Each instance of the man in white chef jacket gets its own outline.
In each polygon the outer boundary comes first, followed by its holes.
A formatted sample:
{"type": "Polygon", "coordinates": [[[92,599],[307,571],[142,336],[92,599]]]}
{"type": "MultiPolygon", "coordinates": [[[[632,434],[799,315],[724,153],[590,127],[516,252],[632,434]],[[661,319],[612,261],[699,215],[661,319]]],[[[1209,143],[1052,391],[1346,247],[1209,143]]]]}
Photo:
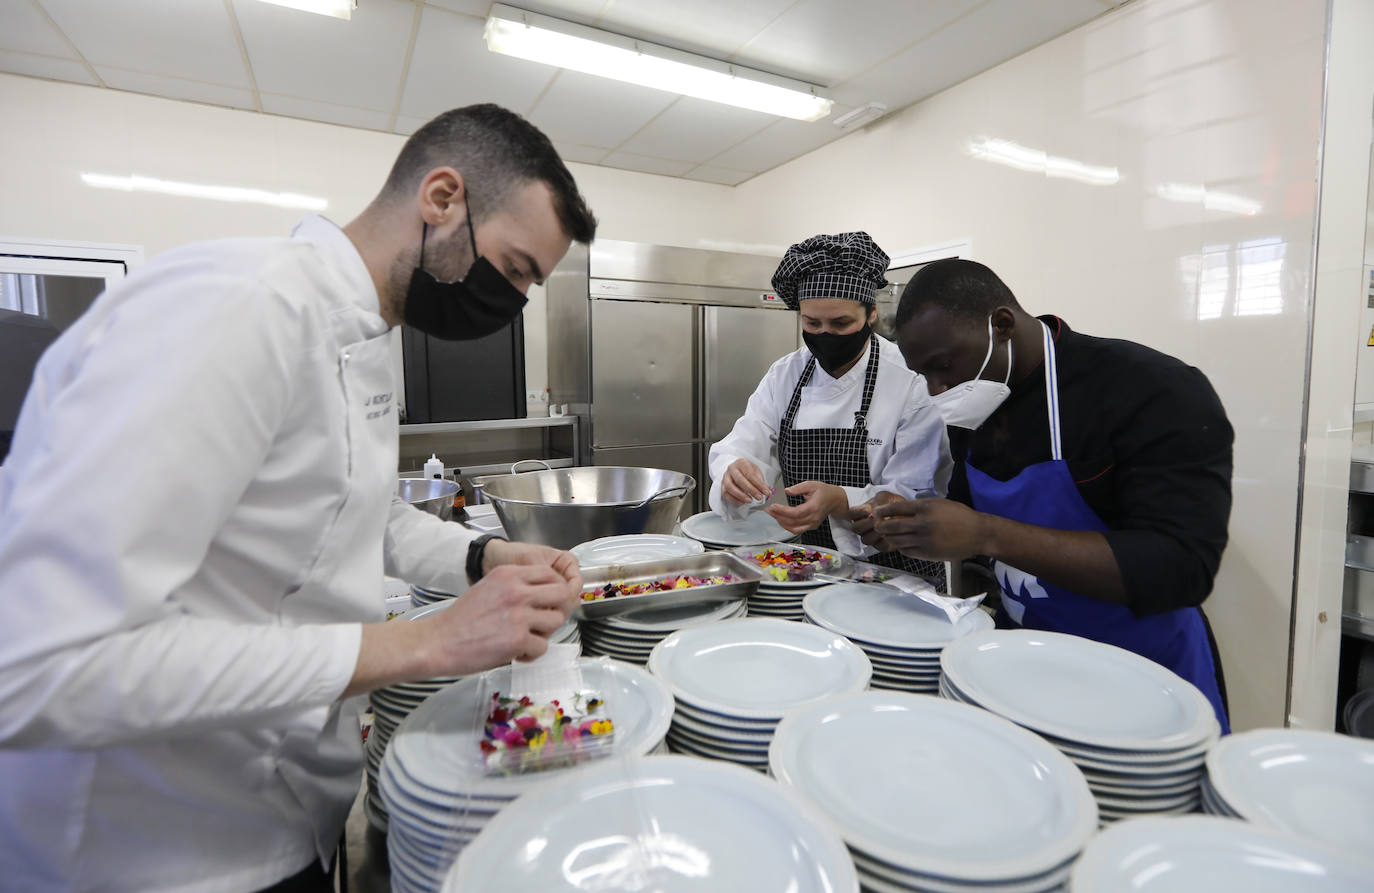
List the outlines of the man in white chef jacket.
{"type": "Polygon", "coordinates": [[[789,247],[772,280],[773,288],[786,305],[800,314],[804,347],[774,362],[731,431],[710,449],[711,508],[727,518],[738,517],[746,507],[763,505],[772,495],[774,482],[781,479],[789,503],[764,509],[803,544],[835,548],[837,536],[843,550],[883,565],[926,576],[939,575],[941,565],[867,547],[850,531],[848,513],[880,492],[893,487],[909,497],[945,494],[952,466],[944,422],[932,404],[924,379],[908,370],[896,346],[872,331],[877,318],[876,289],[885,285],[889,258],[866,232],[817,235],[789,247]]]}
{"type": "Polygon", "coordinates": [[[547,548],[485,540],[394,500],[399,441],[388,333],[403,320],[440,338],[475,338],[508,324],[573,241],[590,242],[596,223],[548,139],[519,116],[489,104],[438,116],[408,139],[377,199],[346,228],[309,216],[288,238],[231,240],[192,245],[163,254],[107,293],[46,352],[34,376],[0,480],[0,588],[7,606],[0,639],[0,883],[4,890],[236,891],[321,889],[361,775],[357,694],[400,681],[470,673],[541,653],[574,604],[581,583],[573,556],[547,548]],[[440,590],[471,590],[451,608],[416,623],[384,623],[380,584],[384,572],[440,590]]]}

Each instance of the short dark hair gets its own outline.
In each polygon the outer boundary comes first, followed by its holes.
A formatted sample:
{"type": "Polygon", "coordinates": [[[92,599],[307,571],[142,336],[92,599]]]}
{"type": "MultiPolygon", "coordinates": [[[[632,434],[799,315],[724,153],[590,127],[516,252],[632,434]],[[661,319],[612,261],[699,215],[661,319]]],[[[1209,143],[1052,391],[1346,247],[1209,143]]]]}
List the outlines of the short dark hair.
{"type": "Polygon", "coordinates": [[[451,165],[463,175],[465,182],[476,186],[468,198],[474,224],[502,206],[515,188],[531,181],[545,182],[553,193],[555,209],[563,229],[575,241],[588,244],[595,236],[597,221],[579,191],[572,175],[546,135],[519,115],[492,103],[455,108],[435,117],[412,134],[401,149],[383,188],[383,196],[396,197],[414,191],[430,170],[451,165]]]}
{"type": "Polygon", "coordinates": [[[933,262],[921,268],[905,286],[895,315],[895,325],[901,327],[925,306],[935,306],[957,317],[983,319],[999,306],[1021,309],[1014,295],[1002,280],[987,266],[970,260],[951,258],[933,262]]]}

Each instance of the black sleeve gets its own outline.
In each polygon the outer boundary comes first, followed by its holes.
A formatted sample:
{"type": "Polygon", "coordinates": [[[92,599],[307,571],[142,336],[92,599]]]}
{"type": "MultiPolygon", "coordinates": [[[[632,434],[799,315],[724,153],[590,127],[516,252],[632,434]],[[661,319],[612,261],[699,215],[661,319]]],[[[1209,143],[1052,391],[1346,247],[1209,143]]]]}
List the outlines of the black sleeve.
{"type": "Polygon", "coordinates": [[[947,495],[950,499],[972,507],[972,500],[968,485],[965,461],[968,449],[970,432],[966,429],[955,427],[947,427],[950,449],[954,462],[947,495]]]}
{"type": "Polygon", "coordinates": [[[1130,608],[1138,617],[1201,604],[1210,593],[1227,537],[1231,500],[1232,449],[1233,431],[1214,389],[1199,370],[1182,365],[1148,370],[1158,387],[1147,388],[1121,418],[1112,441],[1116,459],[1115,490],[1120,513],[1106,535],[1120,568],[1130,608]]]}

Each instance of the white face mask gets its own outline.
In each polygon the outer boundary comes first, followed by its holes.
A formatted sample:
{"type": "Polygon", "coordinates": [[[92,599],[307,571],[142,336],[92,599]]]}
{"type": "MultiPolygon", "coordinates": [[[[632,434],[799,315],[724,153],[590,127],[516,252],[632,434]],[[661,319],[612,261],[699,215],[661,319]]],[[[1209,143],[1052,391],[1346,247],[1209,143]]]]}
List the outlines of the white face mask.
{"type": "Polygon", "coordinates": [[[980,378],[991,358],[995,344],[991,316],[988,320],[989,346],[982,366],[974,379],[950,388],[931,398],[947,425],[975,430],[1010,396],[1009,382],[1012,365],[1012,343],[1008,340],[1008,366],[1006,380],[1000,383],[980,378]]]}

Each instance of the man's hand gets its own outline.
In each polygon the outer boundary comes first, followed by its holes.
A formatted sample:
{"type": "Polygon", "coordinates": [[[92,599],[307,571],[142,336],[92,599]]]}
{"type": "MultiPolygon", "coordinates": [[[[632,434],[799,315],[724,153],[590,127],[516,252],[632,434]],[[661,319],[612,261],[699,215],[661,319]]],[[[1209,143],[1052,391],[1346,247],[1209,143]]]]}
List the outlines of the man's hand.
{"type": "Polygon", "coordinates": [[[571,553],[543,545],[515,542],[494,539],[488,542],[483,553],[483,572],[484,576],[496,568],[507,565],[551,568],[567,581],[579,593],[582,586],[579,561],[571,553]]]}
{"type": "Polygon", "coordinates": [[[734,461],[727,469],[722,481],[722,494],[726,499],[741,505],[768,498],[771,494],[770,489],[760,469],[750,460],[742,458],[734,461]]]}
{"type": "MultiPolygon", "coordinates": [[[[352,679],[342,695],[348,697],[399,682],[446,676],[462,676],[491,669],[517,659],[532,659],[546,653],[549,637],[566,622],[579,597],[581,577],[574,571],[572,581],[548,564],[507,564],[498,565],[448,607],[418,621],[399,620],[364,625],[359,655],[352,679]]],[[[532,555],[527,550],[511,554],[532,555]]]]}
{"type": "Polygon", "coordinates": [[[844,516],[849,512],[848,497],[843,488],[817,481],[805,481],[784,490],[788,496],[803,496],[805,501],[796,506],[770,505],[765,511],[790,533],[797,534],[818,528],[830,515],[844,516]]]}
{"type": "Polygon", "coordinates": [[[847,517],[855,534],[859,535],[865,544],[875,548],[882,552],[890,551],[875,531],[876,518],[874,514],[877,508],[902,499],[899,495],[882,490],[869,501],[853,507],[849,511],[847,517]]]}
{"type": "MultiPolygon", "coordinates": [[[[913,500],[891,500],[875,508],[871,525],[865,524],[869,531],[861,535],[865,543],[883,551],[899,551],[910,557],[938,561],[961,560],[973,555],[987,553],[986,516],[960,503],[943,498],[927,497],[913,500]]],[[[860,529],[860,522],[856,520],[853,526],[857,533],[860,529]]]]}

